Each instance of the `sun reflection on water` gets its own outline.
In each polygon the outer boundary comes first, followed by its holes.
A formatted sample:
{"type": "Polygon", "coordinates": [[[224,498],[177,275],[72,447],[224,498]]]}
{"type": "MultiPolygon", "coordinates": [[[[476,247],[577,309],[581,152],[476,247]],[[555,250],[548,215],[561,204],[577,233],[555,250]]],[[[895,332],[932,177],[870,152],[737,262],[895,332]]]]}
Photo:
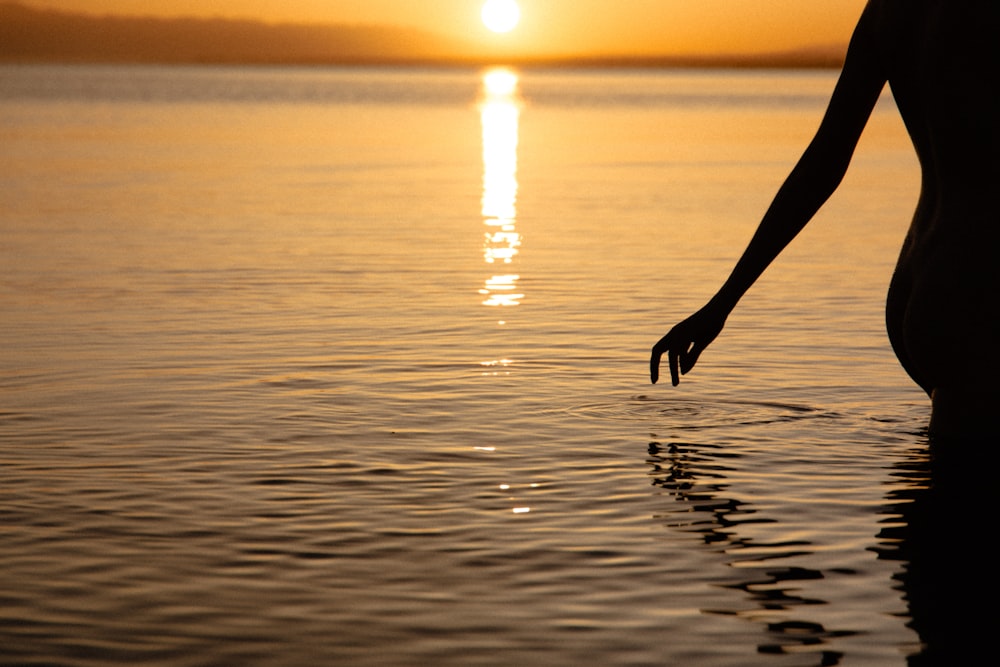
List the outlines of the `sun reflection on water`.
{"type": "Polygon", "coordinates": [[[486,281],[480,292],[484,297],[483,304],[489,306],[518,306],[525,295],[518,290],[519,274],[512,270],[521,245],[521,236],[516,227],[516,205],[518,189],[517,172],[517,155],[520,107],[517,95],[518,75],[506,69],[492,69],[483,74],[480,112],[482,129],[483,171],[482,215],[485,227],[484,260],[489,265],[504,265],[504,271],[495,271],[486,281]]]}

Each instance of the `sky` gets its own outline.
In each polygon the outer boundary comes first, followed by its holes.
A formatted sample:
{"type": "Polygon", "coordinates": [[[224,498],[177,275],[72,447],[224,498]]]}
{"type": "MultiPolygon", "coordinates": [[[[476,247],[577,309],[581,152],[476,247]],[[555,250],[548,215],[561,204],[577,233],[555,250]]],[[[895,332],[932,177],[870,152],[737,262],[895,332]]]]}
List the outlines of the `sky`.
{"type": "Polygon", "coordinates": [[[180,16],[244,18],[274,22],[378,24],[419,28],[458,39],[530,55],[717,55],[772,52],[846,43],[866,0],[519,0],[523,17],[516,30],[500,36],[485,30],[479,16],[482,0],[20,0],[23,5],[88,13],[170,17],[180,16]]]}

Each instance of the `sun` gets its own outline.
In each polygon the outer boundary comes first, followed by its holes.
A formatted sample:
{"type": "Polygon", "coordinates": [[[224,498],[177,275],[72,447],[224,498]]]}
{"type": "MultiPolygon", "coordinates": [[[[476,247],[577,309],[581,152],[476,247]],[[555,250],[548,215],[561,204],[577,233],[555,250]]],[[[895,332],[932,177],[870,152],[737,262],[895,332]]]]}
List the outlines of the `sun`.
{"type": "Polygon", "coordinates": [[[505,33],[514,29],[519,22],[521,15],[520,7],[515,0],[487,0],[482,7],[481,15],[483,23],[489,30],[498,33],[505,33]]]}

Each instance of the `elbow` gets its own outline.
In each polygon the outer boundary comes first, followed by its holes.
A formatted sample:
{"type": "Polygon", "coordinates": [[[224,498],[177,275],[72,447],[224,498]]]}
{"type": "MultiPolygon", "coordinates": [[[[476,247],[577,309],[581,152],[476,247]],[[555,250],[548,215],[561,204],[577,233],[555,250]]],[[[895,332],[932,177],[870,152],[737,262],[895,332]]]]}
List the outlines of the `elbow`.
{"type": "Polygon", "coordinates": [[[832,164],[821,177],[817,179],[823,202],[825,202],[838,188],[843,181],[850,163],[850,155],[848,158],[839,163],[832,164]]]}
{"type": "Polygon", "coordinates": [[[817,208],[823,204],[836,190],[843,181],[853,156],[853,150],[822,150],[811,146],[797,166],[790,180],[794,182],[797,189],[804,193],[809,192],[813,195],[810,199],[817,200],[817,208]]]}

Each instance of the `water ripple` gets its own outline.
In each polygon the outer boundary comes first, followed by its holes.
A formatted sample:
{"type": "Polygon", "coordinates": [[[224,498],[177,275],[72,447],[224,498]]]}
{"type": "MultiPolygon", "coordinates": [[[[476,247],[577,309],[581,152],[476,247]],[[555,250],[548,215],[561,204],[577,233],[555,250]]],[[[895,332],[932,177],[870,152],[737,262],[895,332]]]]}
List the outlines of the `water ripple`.
{"type": "Polygon", "coordinates": [[[584,403],[569,409],[574,414],[587,418],[634,421],[655,418],[669,419],[674,429],[702,429],[738,425],[763,425],[776,423],[820,419],[827,420],[840,419],[842,415],[834,411],[803,405],[751,400],[714,400],[707,402],[683,398],[654,398],[643,395],[636,395],[624,401],[612,401],[584,403]]]}

